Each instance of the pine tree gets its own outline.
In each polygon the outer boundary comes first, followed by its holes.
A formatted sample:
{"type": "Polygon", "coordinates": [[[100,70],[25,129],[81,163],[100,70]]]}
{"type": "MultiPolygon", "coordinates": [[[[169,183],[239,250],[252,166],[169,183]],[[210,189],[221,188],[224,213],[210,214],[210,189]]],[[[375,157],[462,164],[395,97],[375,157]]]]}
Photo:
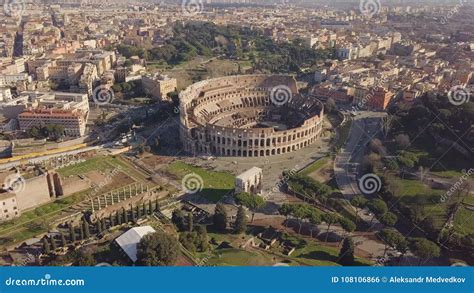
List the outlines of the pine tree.
{"type": "Polygon", "coordinates": [[[190,211],[188,214],[188,231],[191,232],[193,231],[193,215],[190,211]]]}
{"type": "Polygon", "coordinates": [[[102,226],[102,229],[104,230],[108,229],[107,228],[106,218],[102,218],[101,222],[102,226]]]}
{"type": "Polygon", "coordinates": [[[130,210],[131,214],[132,222],[134,222],[135,224],[136,220],[136,215],[133,207],[132,206],[130,210]]]}
{"type": "Polygon", "coordinates": [[[136,212],[137,216],[138,219],[142,217],[142,211],[139,204],[138,206],[137,204],[136,208],[136,212]]]}
{"type": "Polygon", "coordinates": [[[155,211],[159,211],[160,209],[159,203],[157,197],[155,200],[155,211]]]}
{"type": "Polygon", "coordinates": [[[239,234],[245,232],[247,228],[247,217],[245,209],[244,210],[243,206],[240,206],[237,213],[236,220],[234,225],[234,229],[235,233],[239,234]]]}
{"type": "Polygon", "coordinates": [[[339,255],[339,258],[338,263],[345,266],[350,266],[354,264],[354,244],[351,238],[348,237],[344,239],[339,255]]]}
{"type": "Polygon", "coordinates": [[[97,232],[98,234],[102,233],[102,223],[100,219],[98,219],[96,223],[97,232]]]}
{"type": "Polygon", "coordinates": [[[149,204],[148,211],[149,209],[149,214],[152,214],[153,212],[152,202],[153,201],[149,200],[149,204]]]}
{"type": "Polygon", "coordinates": [[[144,216],[148,215],[146,203],[144,202],[142,203],[142,207],[143,213],[142,211],[143,216],[144,216]]]}
{"type": "Polygon", "coordinates": [[[83,227],[84,233],[85,238],[89,238],[90,236],[90,230],[89,225],[84,219],[83,223],[83,227]]]}
{"type": "Polygon", "coordinates": [[[128,212],[124,207],[123,209],[123,213],[124,223],[127,224],[129,222],[128,217],[128,212]]]}
{"type": "Polygon", "coordinates": [[[115,218],[112,213],[109,215],[109,218],[110,226],[113,227],[115,226],[115,218]]]}
{"type": "Polygon", "coordinates": [[[62,232],[60,233],[61,245],[62,247],[66,247],[67,246],[67,242],[65,237],[63,233],[62,232]]]}
{"type": "Polygon", "coordinates": [[[69,224],[69,229],[71,242],[75,242],[76,240],[76,236],[75,229],[72,225],[72,223],[69,224]]]}
{"type": "Polygon", "coordinates": [[[79,226],[80,230],[80,240],[84,240],[85,239],[84,230],[84,226],[82,224],[79,226]]]}
{"type": "Polygon", "coordinates": [[[215,213],[213,217],[213,221],[214,225],[217,229],[224,232],[227,227],[228,220],[227,219],[227,212],[224,205],[220,203],[216,204],[215,213]]]}
{"type": "Polygon", "coordinates": [[[118,211],[116,211],[116,219],[117,225],[121,225],[122,224],[122,220],[118,211]]]}
{"type": "Polygon", "coordinates": [[[42,242],[43,240],[43,250],[45,254],[50,254],[51,252],[50,245],[48,241],[47,237],[43,237],[42,242]]]}
{"type": "Polygon", "coordinates": [[[56,241],[53,235],[51,238],[51,247],[53,251],[56,251],[58,247],[57,246],[56,241]]]}

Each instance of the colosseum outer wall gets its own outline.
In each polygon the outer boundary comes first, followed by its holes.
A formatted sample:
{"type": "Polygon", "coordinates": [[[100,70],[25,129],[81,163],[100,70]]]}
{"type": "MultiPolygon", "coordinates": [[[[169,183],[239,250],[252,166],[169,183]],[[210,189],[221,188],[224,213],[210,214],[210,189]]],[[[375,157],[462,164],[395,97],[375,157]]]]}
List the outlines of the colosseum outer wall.
{"type": "MultiPolygon", "coordinates": [[[[220,126],[210,122],[214,121],[216,117],[224,119],[236,114],[259,109],[263,113],[268,108],[274,107],[271,95],[274,88],[283,87],[291,92],[290,97],[300,99],[302,108],[307,107],[305,99],[313,99],[299,96],[295,79],[290,76],[248,75],[239,76],[225,77],[203,81],[192,85],[180,94],[181,127],[180,132],[181,138],[185,151],[195,155],[204,154],[220,156],[253,157],[269,156],[289,153],[308,146],[316,141],[321,135],[323,128],[323,119],[324,112],[322,103],[312,100],[310,104],[318,104],[320,108],[297,127],[278,131],[272,127],[262,128],[241,128],[237,125],[220,126]]],[[[252,121],[252,117],[245,117],[247,121],[252,121]]]]}

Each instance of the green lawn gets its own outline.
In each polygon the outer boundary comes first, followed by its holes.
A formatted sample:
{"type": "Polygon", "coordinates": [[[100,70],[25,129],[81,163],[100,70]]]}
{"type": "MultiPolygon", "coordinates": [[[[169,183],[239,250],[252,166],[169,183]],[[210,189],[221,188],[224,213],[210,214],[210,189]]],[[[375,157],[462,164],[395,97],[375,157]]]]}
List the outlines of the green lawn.
{"type": "Polygon", "coordinates": [[[199,176],[202,180],[203,185],[201,190],[200,195],[213,202],[219,201],[223,196],[235,188],[234,184],[235,178],[232,174],[224,172],[217,172],[208,170],[198,167],[192,166],[180,161],[176,161],[169,165],[167,171],[178,178],[179,180],[183,179],[185,175],[191,174],[195,174],[199,176]]]}
{"type": "Polygon", "coordinates": [[[457,212],[455,217],[454,220],[454,227],[456,231],[462,235],[474,234],[474,224],[471,223],[474,221],[474,211],[467,210],[466,208],[462,207],[461,206],[458,212],[457,212]]]}
{"type": "Polygon", "coordinates": [[[68,177],[72,175],[84,174],[94,170],[103,172],[119,166],[123,168],[129,168],[125,164],[118,159],[111,156],[98,156],[87,160],[84,162],[62,168],[57,170],[60,175],[64,177],[68,177]]]}
{"type": "MultiPolygon", "coordinates": [[[[290,257],[292,259],[298,262],[311,266],[340,266],[337,262],[339,253],[339,249],[331,247],[327,247],[314,243],[308,243],[304,248],[296,249],[290,257]]],[[[372,265],[372,262],[362,259],[356,258],[355,263],[356,266],[365,266],[372,265]]]]}
{"type": "Polygon", "coordinates": [[[441,190],[432,189],[417,180],[399,179],[402,188],[398,196],[400,198],[400,202],[411,207],[419,206],[423,208],[427,215],[433,218],[435,227],[440,229],[447,219],[446,216],[446,204],[441,201],[441,197],[445,192],[441,190]]]}
{"type": "Polygon", "coordinates": [[[329,160],[329,158],[325,157],[316,161],[302,170],[300,173],[303,175],[308,175],[312,173],[317,171],[327,164],[329,160]]]}
{"type": "Polygon", "coordinates": [[[270,256],[257,252],[253,252],[232,248],[227,248],[223,249],[219,249],[214,251],[213,255],[205,263],[205,265],[210,266],[267,266],[271,266],[275,263],[270,256]]]}
{"type": "Polygon", "coordinates": [[[431,173],[440,177],[447,178],[459,178],[463,176],[464,174],[464,173],[457,171],[451,170],[447,170],[445,171],[431,172],[431,173]]]}

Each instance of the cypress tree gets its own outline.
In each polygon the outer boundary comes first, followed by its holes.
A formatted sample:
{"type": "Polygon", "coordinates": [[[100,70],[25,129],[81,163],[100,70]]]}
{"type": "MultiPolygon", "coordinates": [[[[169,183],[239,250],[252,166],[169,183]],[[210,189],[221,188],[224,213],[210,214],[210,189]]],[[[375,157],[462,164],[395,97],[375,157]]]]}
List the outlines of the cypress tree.
{"type": "Polygon", "coordinates": [[[79,227],[80,229],[80,240],[84,240],[85,238],[84,231],[84,227],[82,223],[79,227]]]}
{"type": "Polygon", "coordinates": [[[50,254],[51,252],[50,244],[49,243],[47,237],[43,237],[42,241],[43,243],[43,250],[45,254],[50,254]]]}
{"type": "Polygon", "coordinates": [[[85,238],[89,238],[90,236],[90,231],[89,224],[85,221],[83,221],[83,225],[84,233],[85,238]]]}
{"type": "Polygon", "coordinates": [[[190,211],[188,214],[188,231],[191,232],[193,231],[193,215],[190,211]]]}
{"type": "Polygon", "coordinates": [[[245,232],[247,228],[247,216],[244,208],[242,207],[244,206],[240,206],[237,213],[236,220],[234,225],[234,229],[235,233],[239,234],[245,232]]]}
{"type": "Polygon", "coordinates": [[[216,204],[215,213],[213,217],[213,221],[214,225],[217,229],[221,231],[225,231],[227,227],[227,212],[224,205],[220,203],[216,204]]]}
{"type": "Polygon", "coordinates": [[[67,246],[67,242],[65,236],[64,237],[64,233],[61,232],[60,234],[61,244],[62,247],[66,247],[67,246]]]}
{"type": "Polygon", "coordinates": [[[71,242],[75,242],[76,240],[76,235],[74,227],[73,228],[72,223],[69,224],[69,229],[71,242]]]}
{"type": "Polygon", "coordinates": [[[124,222],[126,225],[129,221],[128,218],[128,212],[124,207],[123,210],[124,222]]]}
{"type": "Polygon", "coordinates": [[[344,239],[339,255],[339,258],[338,263],[345,266],[350,266],[354,264],[354,244],[351,238],[348,237],[344,239]]]}
{"type": "Polygon", "coordinates": [[[51,238],[51,247],[53,251],[56,251],[57,250],[57,246],[56,241],[53,235],[51,238]]]}
{"type": "Polygon", "coordinates": [[[98,234],[102,233],[102,223],[100,219],[98,219],[96,223],[97,232],[98,234]]]}

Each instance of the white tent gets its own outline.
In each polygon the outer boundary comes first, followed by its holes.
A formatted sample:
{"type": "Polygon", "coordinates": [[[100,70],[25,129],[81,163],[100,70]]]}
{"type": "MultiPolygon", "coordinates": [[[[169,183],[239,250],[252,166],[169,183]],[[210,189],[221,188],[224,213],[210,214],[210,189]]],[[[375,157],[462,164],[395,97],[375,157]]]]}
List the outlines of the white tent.
{"type": "Polygon", "coordinates": [[[150,226],[144,226],[140,227],[136,227],[132,228],[117,238],[115,241],[133,262],[137,262],[137,245],[143,237],[147,234],[157,232],[150,226]]]}

